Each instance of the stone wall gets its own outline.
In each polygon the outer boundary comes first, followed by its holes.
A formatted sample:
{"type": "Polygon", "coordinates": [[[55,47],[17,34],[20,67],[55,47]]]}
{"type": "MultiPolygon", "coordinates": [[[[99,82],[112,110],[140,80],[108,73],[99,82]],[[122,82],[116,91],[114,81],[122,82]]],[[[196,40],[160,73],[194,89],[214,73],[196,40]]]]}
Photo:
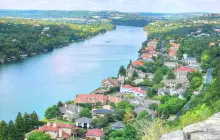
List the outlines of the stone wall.
{"type": "Polygon", "coordinates": [[[220,140],[220,113],[217,113],[215,114],[207,120],[205,121],[190,125],[186,127],[182,130],[180,130],[167,134],[163,135],[160,140],[220,140]]]}

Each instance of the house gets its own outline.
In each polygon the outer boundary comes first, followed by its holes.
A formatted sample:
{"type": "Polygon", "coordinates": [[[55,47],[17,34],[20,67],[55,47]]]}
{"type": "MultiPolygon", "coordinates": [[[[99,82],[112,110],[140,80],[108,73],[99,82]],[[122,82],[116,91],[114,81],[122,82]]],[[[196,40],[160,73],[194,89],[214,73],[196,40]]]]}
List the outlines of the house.
{"type": "Polygon", "coordinates": [[[181,67],[179,68],[175,71],[176,79],[183,79],[181,80],[187,79],[187,76],[188,72],[193,72],[197,70],[187,67],[181,67]]]}
{"type": "Polygon", "coordinates": [[[181,79],[183,80],[179,79],[172,79],[168,80],[164,80],[162,81],[164,84],[166,88],[175,88],[178,86],[176,85],[181,85],[181,87],[189,87],[189,81],[186,79],[181,79]]]}
{"type": "Polygon", "coordinates": [[[101,90],[105,92],[109,91],[110,89],[119,87],[120,85],[120,83],[118,79],[108,78],[102,81],[102,85],[101,90]]]}
{"type": "Polygon", "coordinates": [[[166,61],[168,62],[164,62],[164,65],[172,69],[175,69],[177,67],[178,63],[176,62],[172,62],[166,61]]]}
{"type": "Polygon", "coordinates": [[[144,58],[143,60],[148,63],[149,62],[153,62],[155,61],[151,58],[144,58]]]}
{"type": "Polygon", "coordinates": [[[148,99],[146,99],[142,97],[135,97],[134,99],[130,99],[129,102],[134,105],[137,106],[147,107],[151,104],[160,104],[160,101],[148,99]]]}
{"type": "Polygon", "coordinates": [[[159,88],[158,91],[158,95],[160,96],[169,95],[173,96],[174,95],[181,95],[186,91],[182,88],[177,89],[169,88],[159,88]]]}
{"type": "Polygon", "coordinates": [[[133,61],[133,66],[137,67],[142,66],[144,66],[144,63],[139,60],[138,60],[134,62],[133,61]]]}
{"type": "Polygon", "coordinates": [[[92,116],[104,117],[106,114],[113,114],[114,112],[114,111],[106,109],[97,109],[92,111],[92,116]]]}
{"type": "Polygon", "coordinates": [[[62,115],[64,120],[67,120],[71,121],[79,117],[79,113],[81,112],[82,108],[82,107],[76,105],[70,104],[69,105],[65,104],[63,107],[59,107],[59,111],[64,115],[62,115]]]}
{"type": "Polygon", "coordinates": [[[130,67],[130,68],[126,70],[126,78],[124,79],[128,79],[131,78],[134,72],[136,72],[138,75],[138,77],[144,79],[146,77],[145,73],[140,70],[135,69],[137,68],[130,67]]]}
{"type": "Polygon", "coordinates": [[[200,71],[202,70],[200,66],[200,63],[196,62],[192,63],[191,63],[187,66],[190,68],[200,71]]]}
{"type": "Polygon", "coordinates": [[[75,105],[87,103],[94,105],[99,102],[103,103],[102,104],[102,105],[106,105],[112,102],[116,103],[117,105],[121,100],[121,99],[117,97],[111,96],[106,96],[102,94],[80,94],[77,96],[78,97],[74,99],[74,103],[75,105]]]}
{"type": "Polygon", "coordinates": [[[120,121],[116,122],[112,124],[112,129],[115,130],[124,129],[125,127],[124,123],[120,121]]]}
{"type": "Polygon", "coordinates": [[[37,131],[44,132],[42,133],[49,134],[51,138],[51,139],[62,140],[72,140],[74,137],[74,133],[73,135],[74,129],[73,125],[69,124],[54,123],[48,122],[47,124],[43,126],[36,130],[37,131]]]}
{"type": "Polygon", "coordinates": [[[133,87],[129,85],[122,85],[120,89],[120,92],[126,94],[130,94],[135,96],[144,97],[146,96],[146,91],[142,89],[139,87],[133,87]]]}
{"type": "Polygon", "coordinates": [[[182,59],[184,60],[183,61],[187,64],[196,63],[197,62],[195,57],[186,57],[182,59]]]}
{"type": "Polygon", "coordinates": [[[104,136],[104,131],[103,133],[102,129],[91,129],[87,130],[86,136],[86,140],[101,140],[101,137],[104,136]]]}
{"type": "Polygon", "coordinates": [[[88,128],[90,127],[92,120],[91,118],[86,117],[82,117],[75,120],[75,122],[77,127],[88,128]]]}

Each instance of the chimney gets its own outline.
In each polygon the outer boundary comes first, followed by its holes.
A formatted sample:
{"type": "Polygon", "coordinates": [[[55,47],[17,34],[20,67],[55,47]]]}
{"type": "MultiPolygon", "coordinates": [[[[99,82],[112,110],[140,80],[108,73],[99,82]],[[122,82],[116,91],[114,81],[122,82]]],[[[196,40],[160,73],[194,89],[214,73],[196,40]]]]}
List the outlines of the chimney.
{"type": "Polygon", "coordinates": [[[57,124],[55,123],[53,123],[53,127],[57,127],[57,124]]]}
{"type": "Polygon", "coordinates": [[[47,122],[47,126],[51,126],[51,123],[49,122],[47,122]]]}

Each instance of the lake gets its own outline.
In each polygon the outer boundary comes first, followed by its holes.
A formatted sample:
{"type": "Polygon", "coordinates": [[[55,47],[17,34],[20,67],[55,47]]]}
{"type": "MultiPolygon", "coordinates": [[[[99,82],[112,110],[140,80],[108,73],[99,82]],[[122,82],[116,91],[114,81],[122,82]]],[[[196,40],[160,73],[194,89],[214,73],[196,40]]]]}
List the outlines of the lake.
{"type": "Polygon", "coordinates": [[[146,40],[146,34],[143,30],[143,28],[135,27],[118,26],[116,30],[108,32],[104,34],[96,36],[91,39],[81,42],[75,43],[63,48],[56,49],[52,52],[35,56],[19,62],[4,65],[0,65],[0,120],[14,120],[18,112],[26,112],[30,113],[36,111],[40,118],[44,118],[44,111],[50,106],[57,103],[59,101],[73,100],[77,94],[90,93],[101,86],[102,80],[109,77],[116,76],[121,65],[127,66],[130,59],[135,61],[138,57],[138,51],[141,47],[141,43],[146,40]]]}

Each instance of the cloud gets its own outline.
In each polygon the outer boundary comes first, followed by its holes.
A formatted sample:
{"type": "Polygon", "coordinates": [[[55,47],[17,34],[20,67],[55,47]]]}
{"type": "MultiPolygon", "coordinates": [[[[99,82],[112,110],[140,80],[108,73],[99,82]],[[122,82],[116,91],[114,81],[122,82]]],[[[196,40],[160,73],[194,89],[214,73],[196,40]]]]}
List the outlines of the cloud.
{"type": "Polygon", "coordinates": [[[220,7],[219,9],[220,1],[220,0],[19,0],[19,2],[16,0],[5,0],[0,4],[0,9],[24,9],[55,10],[67,10],[65,9],[72,10],[114,10],[126,12],[167,12],[165,13],[174,12],[220,12],[220,7]]]}

